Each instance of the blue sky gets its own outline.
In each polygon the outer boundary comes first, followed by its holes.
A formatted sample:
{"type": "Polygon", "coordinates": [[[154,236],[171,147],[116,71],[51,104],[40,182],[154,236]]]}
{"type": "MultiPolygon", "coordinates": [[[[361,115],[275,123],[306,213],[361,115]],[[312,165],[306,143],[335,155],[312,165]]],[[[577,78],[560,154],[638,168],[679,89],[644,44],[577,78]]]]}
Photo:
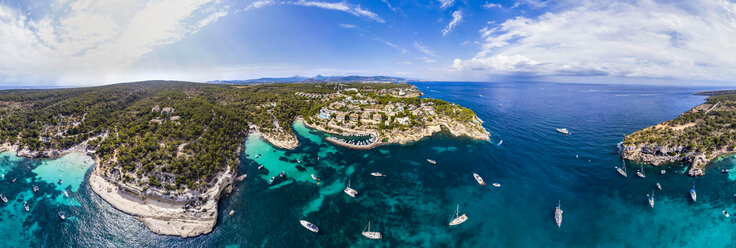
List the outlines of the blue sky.
{"type": "Polygon", "coordinates": [[[198,0],[80,0],[0,1],[0,85],[83,85],[154,79],[169,79],[199,81],[299,75],[386,75],[428,80],[463,80],[482,81],[527,80],[573,82],[709,84],[731,84],[736,78],[736,3],[724,0],[662,1],[622,1],[610,0],[550,1],[528,0],[490,1],[437,0],[419,1],[381,0],[353,1],[262,0],[258,1],[198,0]]]}

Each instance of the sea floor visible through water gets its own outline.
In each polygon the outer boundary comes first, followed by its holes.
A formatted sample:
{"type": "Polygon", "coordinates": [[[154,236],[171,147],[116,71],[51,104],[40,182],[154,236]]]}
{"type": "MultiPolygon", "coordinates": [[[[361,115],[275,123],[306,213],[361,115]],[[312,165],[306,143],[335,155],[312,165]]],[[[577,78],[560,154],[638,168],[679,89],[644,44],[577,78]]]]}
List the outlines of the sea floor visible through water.
{"type": "Polygon", "coordinates": [[[731,155],[712,161],[704,177],[694,178],[685,175],[686,165],[677,164],[655,167],[626,162],[630,177],[621,177],[613,167],[622,165],[616,149],[623,135],[674,117],[703,102],[705,98],[691,93],[713,88],[532,83],[474,83],[423,82],[414,84],[429,97],[441,99],[474,109],[491,133],[491,142],[476,141],[442,132],[413,144],[381,146],[370,150],[354,150],[335,146],[323,140],[324,134],[296,122],[293,126],[301,145],[293,150],[276,149],[256,134],[246,138],[239,171],[249,176],[220,202],[218,223],[212,233],[192,238],[171,237],[153,234],[135,219],[116,210],[91,191],[86,181],[94,164],[88,156],[72,153],[57,159],[24,159],[7,152],[0,154],[0,171],[6,176],[0,183],[0,192],[8,197],[9,203],[0,203],[0,240],[9,247],[409,247],[734,247],[733,218],[725,218],[720,211],[736,212],[736,157],[731,155]],[[457,205],[470,219],[459,226],[448,226],[457,205]],[[366,239],[360,233],[370,220],[371,230],[384,233],[381,240],[366,239]],[[554,221],[554,209],[560,202],[563,211],[563,224],[558,228],[554,221]],[[301,226],[298,220],[307,220],[319,226],[320,233],[312,233],[301,226]],[[348,184],[359,192],[354,199],[342,192],[348,184]],[[697,202],[691,201],[688,193],[694,184],[698,194],[697,202]],[[472,177],[477,172],[489,185],[481,186],[472,177]],[[654,192],[655,208],[649,206],[646,195],[654,192]],[[57,211],[65,211],[69,219],[60,222],[57,211]],[[567,135],[556,133],[555,128],[567,128],[571,133],[567,135]],[[636,170],[645,170],[645,180],[634,176],[636,170]],[[386,177],[371,177],[370,172],[382,172],[386,177]],[[27,213],[22,207],[26,200],[32,208],[27,213]],[[661,192],[654,188],[658,181],[664,187],[661,192]],[[32,193],[32,185],[40,186],[40,192],[32,193]],[[722,168],[732,169],[730,173],[719,173],[722,168]],[[426,159],[436,160],[437,164],[426,163],[426,159]]]}

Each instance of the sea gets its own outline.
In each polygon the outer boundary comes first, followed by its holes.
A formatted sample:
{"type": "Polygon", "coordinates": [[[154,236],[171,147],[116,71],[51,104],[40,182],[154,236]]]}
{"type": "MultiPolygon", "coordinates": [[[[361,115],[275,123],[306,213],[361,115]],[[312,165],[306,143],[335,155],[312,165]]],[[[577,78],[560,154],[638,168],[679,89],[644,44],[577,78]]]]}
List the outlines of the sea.
{"type": "Polygon", "coordinates": [[[736,213],[736,156],[726,156],[711,162],[704,177],[693,178],[686,175],[687,165],[677,164],[655,167],[625,161],[630,177],[621,177],[614,168],[624,163],[618,155],[618,144],[625,134],[671,119],[703,102],[705,97],[692,94],[699,91],[720,89],[711,87],[533,83],[413,82],[428,97],[441,99],[473,109],[491,134],[491,142],[454,137],[445,131],[411,144],[382,146],[369,150],[353,150],[332,145],[324,140],[325,135],[296,122],[293,127],[301,144],[291,151],[275,148],[257,135],[246,137],[239,170],[249,176],[220,201],[218,223],[211,233],[191,238],[155,235],[134,218],[114,209],[91,190],[87,182],[95,162],[85,155],[70,154],[57,159],[25,159],[8,152],[0,154],[0,172],[6,176],[0,182],[0,192],[8,198],[8,203],[0,203],[0,239],[5,247],[736,247],[735,218],[726,218],[721,211],[736,213]],[[360,234],[370,221],[371,230],[383,233],[381,240],[366,239],[360,234]],[[456,227],[447,225],[457,210],[469,219],[456,227]],[[319,226],[318,234],[301,227],[299,220],[306,220],[319,226]],[[561,228],[555,224],[554,212],[558,204],[564,212],[561,228]],[[348,184],[359,192],[354,199],[343,192],[348,184]],[[473,173],[479,174],[489,185],[481,186],[473,179],[473,173]],[[697,203],[690,199],[689,192],[694,186],[697,191],[697,203]],[[653,208],[648,204],[647,194],[654,194],[655,204],[653,208]],[[62,222],[56,214],[65,211],[68,220],[62,222]],[[647,178],[637,178],[634,173],[642,169],[647,178]],[[567,128],[571,134],[557,133],[556,128],[567,128]],[[370,176],[372,172],[384,173],[385,177],[370,176]],[[31,211],[24,211],[23,202],[28,202],[31,211]],[[656,190],[655,183],[661,183],[662,191],[656,190]],[[731,169],[730,173],[721,173],[721,169],[731,169]],[[37,192],[31,191],[34,185],[41,189],[37,192]]]}

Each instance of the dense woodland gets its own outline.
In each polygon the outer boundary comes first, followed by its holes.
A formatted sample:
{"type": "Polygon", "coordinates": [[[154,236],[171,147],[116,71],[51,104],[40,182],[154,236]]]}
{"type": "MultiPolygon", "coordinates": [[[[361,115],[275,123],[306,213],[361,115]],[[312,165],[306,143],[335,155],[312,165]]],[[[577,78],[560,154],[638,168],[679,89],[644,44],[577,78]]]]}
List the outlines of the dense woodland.
{"type": "Polygon", "coordinates": [[[624,138],[624,145],[654,144],[672,147],[683,147],[688,151],[692,151],[709,155],[714,151],[719,150],[724,150],[733,151],[736,146],[736,95],[713,94],[704,105],[707,108],[695,108],[682,114],[675,119],[662,123],[668,127],[660,128],[649,128],[638,131],[624,138]],[[686,126],[678,131],[671,127],[686,126]],[[715,108],[706,114],[707,110],[718,104],[715,108]]]}
{"type": "Polygon", "coordinates": [[[377,90],[385,88],[412,87],[406,84],[276,84],[239,86],[165,81],[150,81],[83,88],[42,90],[10,90],[0,91],[0,143],[18,144],[23,148],[38,151],[53,149],[65,149],[88,140],[89,147],[100,159],[105,176],[135,184],[145,188],[153,187],[170,191],[189,189],[201,189],[227,166],[234,167],[238,164],[238,151],[247,133],[249,122],[266,131],[275,129],[274,118],[286,132],[297,115],[315,115],[327,99],[301,97],[294,93],[299,92],[330,95],[342,87],[372,88],[377,90]]]}

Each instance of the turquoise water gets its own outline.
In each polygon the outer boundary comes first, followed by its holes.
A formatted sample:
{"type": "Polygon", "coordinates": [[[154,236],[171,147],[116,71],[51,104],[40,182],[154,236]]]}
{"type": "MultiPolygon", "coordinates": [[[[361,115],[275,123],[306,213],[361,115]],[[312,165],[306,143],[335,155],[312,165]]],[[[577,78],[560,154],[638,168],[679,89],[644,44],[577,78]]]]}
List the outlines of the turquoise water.
{"type": "Polygon", "coordinates": [[[666,165],[667,175],[659,175],[660,168],[644,166],[647,179],[636,178],[632,173],[639,167],[629,163],[630,178],[622,178],[613,167],[621,164],[616,146],[624,134],[670,119],[702,102],[704,98],[691,93],[709,88],[602,85],[575,85],[532,83],[443,83],[423,82],[416,85],[429,96],[471,107],[485,121],[484,125],[491,133],[492,142],[479,142],[442,133],[414,144],[382,146],[365,152],[336,147],[321,139],[325,135],[297,123],[293,124],[301,145],[290,151],[274,148],[257,135],[247,137],[240,170],[249,175],[232,194],[221,201],[219,223],[211,234],[187,239],[155,235],[134,219],[110,207],[90,190],[85,181],[92,169],[85,155],[68,155],[56,160],[23,160],[7,153],[0,154],[0,171],[7,176],[0,184],[0,192],[7,195],[11,202],[0,205],[0,238],[9,247],[43,246],[56,247],[454,247],[734,247],[733,218],[727,220],[720,212],[725,209],[736,214],[736,156],[725,156],[708,166],[706,176],[694,179],[683,174],[687,168],[680,165],[666,165]],[[447,225],[457,204],[470,220],[454,228],[447,225]],[[373,230],[383,232],[383,240],[367,240],[359,234],[369,220],[373,230]],[[564,219],[561,229],[554,224],[553,211],[559,200],[564,210],[564,219]],[[480,174],[487,182],[499,182],[501,187],[482,187],[473,180],[473,172],[480,174]],[[663,191],[655,191],[655,208],[649,208],[645,194],[651,194],[656,182],[662,183],[663,191]],[[298,225],[301,218],[320,226],[320,234],[312,233],[298,225]],[[698,203],[690,202],[688,192],[694,182],[698,191],[698,203]],[[359,192],[355,199],[342,192],[348,182],[359,192]],[[55,215],[58,210],[64,210],[70,218],[62,223],[55,215]],[[566,127],[572,134],[563,136],[553,129],[566,127]],[[31,213],[26,213],[22,207],[23,200],[31,203],[31,213]],[[387,177],[371,177],[369,172],[383,172],[387,177]],[[34,194],[31,185],[39,185],[42,190],[34,194]],[[436,166],[425,162],[426,158],[437,160],[436,166]],[[719,173],[722,168],[732,169],[729,174],[719,173]],[[270,177],[277,177],[272,185],[267,184],[270,177]],[[70,192],[70,199],[63,196],[63,190],[70,192]],[[232,216],[226,215],[232,208],[237,212],[232,216]],[[282,170],[287,178],[278,178],[282,170]],[[321,180],[312,180],[312,173],[321,180]]]}

